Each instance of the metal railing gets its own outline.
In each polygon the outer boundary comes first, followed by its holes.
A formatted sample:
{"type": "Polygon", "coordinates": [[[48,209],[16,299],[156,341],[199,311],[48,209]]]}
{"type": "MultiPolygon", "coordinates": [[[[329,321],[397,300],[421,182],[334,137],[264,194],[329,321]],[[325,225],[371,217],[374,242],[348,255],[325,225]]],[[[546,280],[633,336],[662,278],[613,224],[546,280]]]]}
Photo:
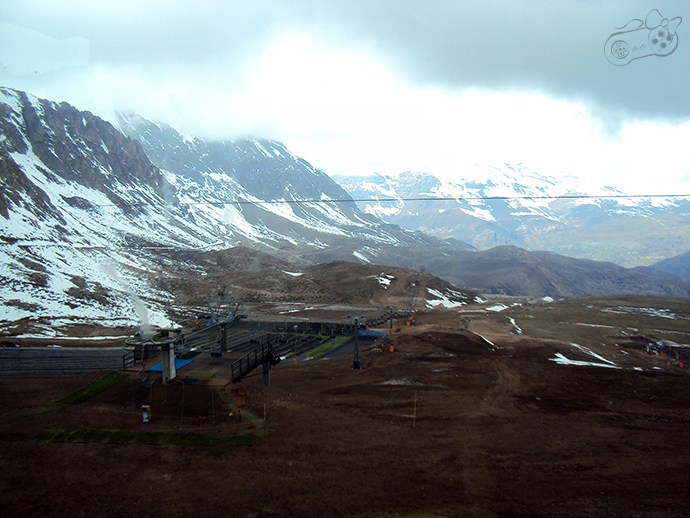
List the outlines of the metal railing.
{"type": "Polygon", "coordinates": [[[249,352],[244,356],[231,364],[231,379],[233,383],[238,382],[261,364],[268,363],[275,365],[280,362],[280,359],[268,342],[260,345],[253,350],[249,352]]]}

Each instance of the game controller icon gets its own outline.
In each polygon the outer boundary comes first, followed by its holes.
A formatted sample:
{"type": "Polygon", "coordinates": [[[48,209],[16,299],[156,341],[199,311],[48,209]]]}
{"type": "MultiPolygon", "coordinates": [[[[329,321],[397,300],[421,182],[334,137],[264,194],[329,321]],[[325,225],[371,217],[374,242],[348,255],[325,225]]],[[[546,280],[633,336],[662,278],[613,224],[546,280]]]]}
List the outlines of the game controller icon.
{"type": "Polygon", "coordinates": [[[662,57],[666,57],[674,52],[678,45],[678,36],[675,31],[682,20],[681,16],[670,20],[662,17],[658,10],[652,10],[647,16],[644,22],[638,19],[632,20],[624,26],[622,31],[612,34],[605,43],[605,55],[609,62],[618,66],[628,65],[632,60],[654,55],[662,57]]]}

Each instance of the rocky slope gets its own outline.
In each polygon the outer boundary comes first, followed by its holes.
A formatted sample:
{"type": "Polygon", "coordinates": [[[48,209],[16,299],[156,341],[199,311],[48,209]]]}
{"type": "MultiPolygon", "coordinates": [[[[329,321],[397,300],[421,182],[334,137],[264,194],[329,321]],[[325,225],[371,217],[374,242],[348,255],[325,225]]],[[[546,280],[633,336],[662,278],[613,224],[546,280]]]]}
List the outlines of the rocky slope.
{"type": "Polygon", "coordinates": [[[185,207],[186,217],[196,220],[211,219],[213,225],[220,229],[218,236],[226,245],[247,244],[296,263],[314,262],[314,258],[380,261],[380,246],[425,246],[439,241],[422,234],[406,231],[396,225],[384,224],[376,217],[361,211],[346,192],[326,174],[316,169],[303,159],[295,156],[279,142],[249,138],[216,142],[209,142],[196,137],[186,137],[167,125],[152,122],[132,113],[117,113],[119,128],[130,137],[139,141],[152,162],[158,166],[173,189],[178,202],[185,207]]]}
{"type": "Polygon", "coordinates": [[[132,138],[126,136],[108,122],[64,103],[59,104],[3,87],[0,91],[0,293],[7,320],[45,315],[97,319],[105,325],[142,320],[145,307],[152,320],[165,324],[178,301],[176,292],[160,288],[158,280],[182,269],[186,278],[195,279],[206,274],[203,264],[180,262],[183,255],[194,251],[211,252],[244,244],[302,266],[316,259],[378,262],[383,247],[427,247],[439,240],[383,223],[359,210],[344,191],[328,177],[275,142],[247,139],[235,142],[211,143],[186,139],[173,130],[139,119],[128,119],[132,138]],[[160,169],[149,160],[148,153],[168,169],[160,169]]]}
{"type": "MultiPolygon", "coordinates": [[[[315,281],[304,269],[311,265],[363,263],[380,274],[390,267],[424,270],[457,285],[487,292],[559,297],[593,294],[643,293],[681,295],[689,292],[682,281],[639,270],[627,270],[593,262],[582,263],[557,256],[518,251],[498,262],[461,241],[436,237],[379,220],[377,216],[363,212],[334,181],[275,141],[248,139],[213,143],[183,136],[170,127],[121,113],[118,123],[129,136],[93,114],[9,89],[0,87],[0,296],[6,321],[47,318],[67,324],[83,319],[105,326],[126,325],[147,320],[166,325],[206,298],[244,298],[256,300],[302,297],[306,300],[346,300],[338,287],[350,274],[337,268],[323,269],[332,276],[315,281]]],[[[377,282],[368,269],[355,293],[362,303],[389,304],[390,295],[381,298],[381,289],[365,297],[377,282]]],[[[449,305],[464,299],[459,288],[448,287],[439,280],[423,298],[449,305]]]]}

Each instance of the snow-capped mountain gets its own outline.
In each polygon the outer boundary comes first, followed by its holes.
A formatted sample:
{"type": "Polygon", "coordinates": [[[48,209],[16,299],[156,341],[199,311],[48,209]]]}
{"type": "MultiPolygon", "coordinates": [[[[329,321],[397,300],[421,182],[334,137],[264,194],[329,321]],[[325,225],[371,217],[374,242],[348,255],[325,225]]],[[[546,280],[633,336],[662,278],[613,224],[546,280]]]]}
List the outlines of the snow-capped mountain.
{"type": "MultiPolygon", "coordinates": [[[[555,297],[610,293],[690,294],[690,289],[682,281],[572,260],[565,274],[560,256],[532,256],[528,251],[479,255],[466,243],[405,229],[362,211],[341,186],[275,141],[250,139],[214,143],[184,136],[166,125],[156,124],[131,114],[120,114],[115,126],[93,114],[6,88],[0,88],[0,291],[2,333],[25,317],[35,323],[49,317],[51,324],[74,325],[85,320],[109,326],[147,323],[169,324],[172,315],[189,315],[189,304],[199,304],[207,295],[243,294],[243,286],[224,278],[256,272],[259,252],[292,265],[275,269],[274,274],[338,260],[427,270],[461,287],[499,293],[547,295],[555,297]],[[542,276],[536,285],[527,273],[537,262],[542,276]],[[490,272],[471,266],[475,261],[501,265],[490,272]],[[246,263],[226,271],[228,260],[246,263]],[[588,284],[578,280],[583,275],[599,280],[588,284]],[[517,262],[522,273],[514,275],[517,262]],[[466,276],[475,270],[483,275],[466,276]]],[[[454,215],[446,223],[448,236],[464,223],[500,224],[501,209],[470,200],[436,203],[424,199],[449,196],[453,187],[425,175],[403,175],[399,178],[378,180],[387,196],[398,196],[395,219],[403,222],[412,210],[442,218],[446,211],[454,215]]],[[[555,204],[530,206],[524,199],[519,209],[503,199],[505,213],[523,212],[523,223],[561,225],[555,204]]],[[[254,283],[267,296],[274,297],[281,282],[254,283]]],[[[489,194],[497,186],[486,183],[462,187],[489,194]]],[[[470,228],[465,234],[476,240],[470,228]]]]}
{"type": "Polygon", "coordinates": [[[198,139],[187,139],[168,127],[159,126],[134,116],[121,116],[119,122],[134,138],[127,137],[110,123],[64,103],[59,104],[7,88],[0,88],[0,274],[3,280],[0,290],[6,320],[43,314],[103,318],[111,325],[114,314],[128,322],[136,321],[142,298],[147,299],[151,318],[158,322],[165,320],[163,307],[174,303],[172,294],[158,289],[152,279],[164,270],[166,260],[160,250],[222,249],[242,244],[297,262],[307,263],[312,258],[363,260],[378,259],[382,247],[408,244],[427,245],[432,239],[385,224],[360,210],[335,182],[276,142],[247,139],[235,142],[207,143],[198,139]]]}
{"type": "Polygon", "coordinates": [[[360,210],[347,192],[327,175],[293,154],[279,142],[249,138],[231,141],[208,142],[196,137],[187,137],[165,124],[158,124],[131,113],[117,113],[117,126],[128,136],[137,140],[172,188],[180,205],[185,207],[185,216],[198,223],[211,225],[224,245],[246,244],[298,263],[310,263],[338,260],[377,262],[383,258],[382,247],[397,246],[427,246],[431,243],[447,245],[437,239],[404,230],[397,225],[385,224],[377,217],[360,210]]]}
{"type": "MultiPolygon", "coordinates": [[[[0,193],[0,274],[3,280],[0,293],[6,320],[43,315],[101,319],[109,325],[137,322],[137,311],[143,308],[140,297],[166,301],[170,297],[154,292],[138,273],[148,267],[141,255],[131,250],[179,244],[198,247],[213,241],[215,237],[202,228],[190,227],[178,210],[166,210],[165,183],[160,171],[152,165],[139,145],[116,130],[111,125],[87,112],[80,112],[68,105],[40,100],[25,93],[3,88],[0,93],[0,179],[2,186],[0,193]]],[[[151,319],[159,322],[163,315],[152,306],[151,319]]]]}
{"type": "MultiPolygon", "coordinates": [[[[278,249],[291,245],[311,245],[323,248],[323,236],[346,236],[380,222],[357,209],[344,190],[323,173],[316,170],[307,162],[293,155],[280,143],[248,138],[236,141],[208,142],[195,137],[185,137],[169,126],[156,124],[135,114],[118,113],[118,125],[125,134],[139,142],[150,159],[160,170],[175,196],[175,202],[184,208],[186,218],[200,225],[213,227],[213,234],[227,246],[242,240],[278,249]],[[326,203],[322,200],[343,200],[343,203],[326,203]]],[[[370,236],[375,240],[381,236],[370,236]]]]}
{"type": "Polygon", "coordinates": [[[392,223],[442,238],[454,238],[471,244],[479,250],[501,245],[514,245],[533,250],[548,250],[572,257],[611,261],[627,267],[647,265],[690,250],[690,200],[674,198],[625,198],[623,192],[611,187],[586,185],[574,176],[547,176],[521,164],[515,166],[504,164],[499,167],[475,167],[451,181],[440,179],[430,174],[409,172],[393,177],[376,174],[364,177],[333,176],[356,200],[376,200],[357,202],[362,209],[392,223]]]}

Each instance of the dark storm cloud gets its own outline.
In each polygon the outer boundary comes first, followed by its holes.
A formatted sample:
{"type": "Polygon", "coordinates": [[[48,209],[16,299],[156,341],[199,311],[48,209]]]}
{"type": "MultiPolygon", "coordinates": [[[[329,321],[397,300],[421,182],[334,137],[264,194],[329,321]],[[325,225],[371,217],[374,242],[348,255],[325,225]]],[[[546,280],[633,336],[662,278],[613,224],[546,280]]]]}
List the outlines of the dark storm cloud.
{"type": "Polygon", "coordinates": [[[178,2],[33,2],[29,0],[0,6],[0,19],[59,39],[82,37],[89,40],[91,61],[93,65],[139,67],[153,72],[178,67],[186,74],[204,74],[210,66],[223,71],[230,81],[241,76],[260,55],[266,44],[282,32],[291,30],[307,32],[334,48],[368,48],[409,83],[456,92],[469,88],[520,91],[537,91],[552,97],[583,101],[614,125],[618,117],[687,118],[690,114],[690,97],[684,94],[690,62],[690,27],[689,4],[685,1],[664,1],[526,0],[451,1],[369,0],[281,0],[178,2]],[[677,51],[667,58],[652,57],[640,59],[624,67],[613,66],[604,58],[604,43],[615,30],[635,18],[643,20],[651,9],[658,9],[666,18],[686,17],[686,24],[678,27],[680,42],[677,51]]]}
{"type": "Polygon", "coordinates": [[[0,2],[0,21],[25,30],[20,46],[5,45],[0,33],[0,83],[50,99],[68,102],[108,119],[114,109],[129,109],[186,133],[219,139],[255,135],[279,139],[318,165],[344,174],[427,169],[451,176],[469,163],[517,162],[589,177],[596,182],[607,176],[628,186],[631,179],[668,191],[662,181],[690,181],[690,162],[684,146],[690,132],[690,97],[686,93],[690,63],[690,4],[685,1],[595,0],[427,0],[198,0],[122,0],[82,1],[24,0],[20,2],[0,2]],[[666,18],[685,17],[678,27],[678,49],[667,57],[650,56],[618,67],[608,61],[603,50],[608,37],[634,19],[643,20],[655,8],[666,18]],[[74,53],[46,64],[46,44],[74,53]]]}
{"type": "Polygon", "coordinates": [[[551,96],[584,101],[613,120],[624,115],[646,117],[683,118],[690,116],[690,96],[684,94],[690,68],[690,4],[684,1],[560,1],[556,0],[518,1],[493,0],[484,2],[340,2],[323,4],[318,11],[323,21],[336,20],[338,29],[344,34],[370,43],[395,63],[397,71],[419,85],[435,85],[450,91],[472,88],[507,90],[536,90],[551,96]],[[652,9],[658,9],[665,18],[686,17],[686,24],[678,27],[680,43],[676,52],[665,58],[651,56],[622,67],[612,66],[604,57],[604,44],[610,35],[633,19],[644,19],[652,9]]]}

